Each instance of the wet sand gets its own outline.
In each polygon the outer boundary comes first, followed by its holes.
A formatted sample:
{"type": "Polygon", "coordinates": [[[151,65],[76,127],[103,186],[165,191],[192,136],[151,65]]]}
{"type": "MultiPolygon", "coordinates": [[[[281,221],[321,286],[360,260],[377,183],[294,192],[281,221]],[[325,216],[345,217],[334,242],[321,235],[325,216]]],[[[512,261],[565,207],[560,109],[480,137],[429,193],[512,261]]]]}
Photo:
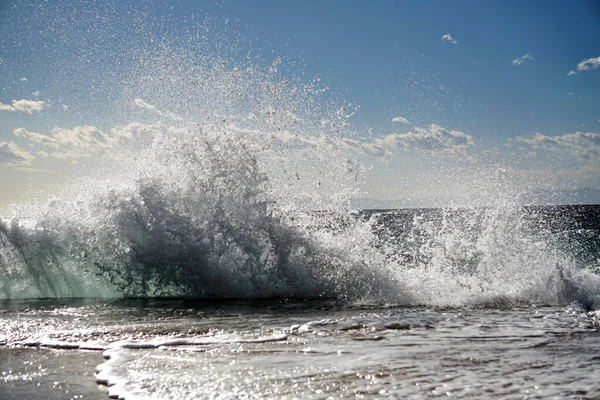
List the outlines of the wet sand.
{"type": "Polygon", "coordinates": [[[104,400],[108,398],[105,388],[101,387],[96,384],[94,375],[96,366],[103,362],[102,351],[80,351],[58,350],[42,348],[12,348],[0,346],[0,399],[5,400],[20,399],[25,400],[50,399],[48,400],[83,399],[104,400]]]}

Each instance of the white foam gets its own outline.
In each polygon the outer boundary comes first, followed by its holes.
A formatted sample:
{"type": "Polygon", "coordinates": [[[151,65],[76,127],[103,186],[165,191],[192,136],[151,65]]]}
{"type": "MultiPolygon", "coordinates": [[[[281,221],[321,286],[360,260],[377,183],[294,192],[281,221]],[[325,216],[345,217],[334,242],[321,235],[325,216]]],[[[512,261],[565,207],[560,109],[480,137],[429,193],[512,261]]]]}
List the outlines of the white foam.
{"type": "MultiPolygon", "coordinates": [[[[554,238],[525,225],[523,209],[511,198],[515,188],[500,187],[486,194],[496,200],[489,209],[443,210],[441,218],[416,217],[399,243],[378,236],[372,228],[380,229],[376,216],[366,222],[351,213],[350,200],[360,194],[365,166],[347,139],[355,134],[348,122],[353,107],[323,95],[327,88],[295,76],[283,76],[282,59],[266,62],[231,56],[221,45],[216,52],[209,40],[182,40],[177,46],[166,43],[140,50],[140,64],[132,66],[120,109],[131,110],[132,104],[161,111],[146,123],[136,122],[138,107],[104,134],[108,162],[102,157],[88,159],[88,174],[53,194],[49,200],[16,206],[14,217],[0,220],[0,298],[189,296],[208,299],[253,298],[330,298],[352,302],[448,306],[469,304],[520,303],[564,304],[574,299],[597,305],[598,287],[589,283],[597,273],[588,270],[590,279],[573,279],[584,266],[574,261],[568,250],[558,249],[554,238]]],[[[197,28],[202,38],[214,31],[197,28]]]]}
{"type": "Polygon", "coordinates": [[[174,339],[160,338],[149,341],[121,341],[112,343],[106,347],[103,356],[107,360],[96,368],[96,383],[108,386],[108,394],[110,398],[129,399],[152,399],[145,390],[136,383],[121,377],[128,376],[126,364],[140,356],[134,350],[165,349],[176,347],[191,348],[195,346],[224,345],[229,344],[256,344],[286,341],[289,335],[283,333],[256,337],[247,337],[224,334],[207,337],[179,338],[174,339]],[[129,350],[134,352],[123,353],[123,350],[129,350]]]}

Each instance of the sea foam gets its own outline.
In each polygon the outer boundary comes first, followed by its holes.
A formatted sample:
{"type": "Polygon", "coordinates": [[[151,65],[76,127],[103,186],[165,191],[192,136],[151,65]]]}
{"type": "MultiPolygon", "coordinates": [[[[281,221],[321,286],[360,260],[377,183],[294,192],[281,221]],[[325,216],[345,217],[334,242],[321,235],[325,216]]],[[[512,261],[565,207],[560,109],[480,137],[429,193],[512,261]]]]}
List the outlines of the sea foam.
{"type": "Polygon", "coordinates": [[[121,86],[119,124],[85,140],[86,148],[101,139],[100,150],[80,164],[78,176],[46,199],[15,205],[12,216],[0,221],[0,298],[89,297],[161,297],[184,296],[209,299],[244,298],[322,298],[353,302],[440,305],[536,303],[561,304],[576,300],[594,308],[598,303],[598,277],[591,264],[582,263],[556,241],[556,234],[526,223],[527,212],[500,189],[489,195],[497,200],[490,208],[448,209],[414,214],[409,223],[394,221],[385,224],[381,213],[364,218],[349,206],[361,192],[367,168],[349,119],[358,107],[335,96],[317,79],[308,79],[285,71],[286,59],[277,58],[269,63],[239,55],[240,42],[234,50],[213,49],[215,34],[200,27],[185,40],[162,40],[160,45],[139,51],[139,60],[132,65],[121,86]]]}

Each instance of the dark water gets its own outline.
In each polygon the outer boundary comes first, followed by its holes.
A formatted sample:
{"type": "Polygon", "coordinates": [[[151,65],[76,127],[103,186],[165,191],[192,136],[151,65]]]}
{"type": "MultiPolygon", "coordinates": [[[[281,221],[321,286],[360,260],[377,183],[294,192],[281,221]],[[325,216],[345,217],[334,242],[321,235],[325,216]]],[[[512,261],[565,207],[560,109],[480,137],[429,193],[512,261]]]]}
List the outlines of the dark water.
{"type": "MultiPolygon", "coordinates": [[[[513,211],[513,225],[522,229],[518,234],[526,234],[552,243],[556,250],[560,250],[575,260],[581,266],[589,267],[596,272],[600,271],[600,205],[560,205],[556,206],[526,206],[519,208],[518,212],[513,211]]],[[[400,248],[413,248],[416,246],[407,245],[407,239],[411,239],[415,232],[415,220],[421,219],[432,222],[436,225],[446,224],[454,228],[462,229],[466,227],[465,220],[469,220],[469,227],[475,236],[481,236],[486,227],[484,219],[491,211],[484,209],[458,209],[452,210],[432,209],[378,210],[363,211],[359,213],[360,217],[366,220],[372,217],[376,217],[377,223],[375,229],[382,242],[392,242],[400,248]]],[[[422,244],[426,237],[422,237],[417,246],[422,244]]],[[[404,252],[408,258],[410,252],[404,252]]]]}

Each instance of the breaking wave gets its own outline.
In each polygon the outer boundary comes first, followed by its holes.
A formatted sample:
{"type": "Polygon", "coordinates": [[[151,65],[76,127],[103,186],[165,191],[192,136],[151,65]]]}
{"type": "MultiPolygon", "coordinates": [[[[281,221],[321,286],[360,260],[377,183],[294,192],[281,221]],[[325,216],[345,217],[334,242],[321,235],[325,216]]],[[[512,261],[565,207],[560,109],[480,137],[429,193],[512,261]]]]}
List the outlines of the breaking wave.
{"type": "Polygon", "coordinates": [[[108,297],[185,296],[212,299],[239,298],[322,298],[356,302],[448,306],[471,304],[561,304],[575,300],[590,307],[599,307],[598,258],[581,259],[558,236],[527,219],[528,211],[508,200],[490,208],[408,211],[404,214],[362,213],[352,210],[350,200],[359,193],[365,167],[356,156],[348,121],[354,110],[353,104],[337,101],[316,79],[308,82],[280,73],[281,58],[266,66],[257,65],[252,58],[226,57],[207,29],[192,37],[195,48],[177,50],[164,43],[148,53],[139,54],[139,62],[123,81],[120,110],[130,110],[120,126],[93,138],[102,144],[96,158],[85,165],[91,171],[47,200],[15,205],[13,216],[0,220],[0,299],[60,297],[108,297]]]}
{"type": "Polygon", "coordinates": [[[362,258],[351,259],[357,242],[371,240],[367,227],[350,227],[328,220],[325,229],[318,227],[320,217],[305,211],[289,213],[290,203],[284,206],[280,188],[272,189],[255,156],[257,150],[244,133],[235,129],[215,126],[204,126],[191,129],[157,134],[151,146],[120,176],[78,184],[38,209],[33,217],[3,220],[1,225],[3,285],[1,291],[3,297],[62,297],[101,296],[118,293],[127,296],[189,296],[209,298],[305,297],[352,298],[365,295],[380,296],[386,286],[383,271],[370,267],[362,258]]]}
{"type": "MultiPolygon", "coordinates": [[[[359,302],[442,305],[479,304],[560,304],[575,300],[590,307],[598,306],[599,277],[581,266],[575,257],[559,247],[554,234],[528,219],[524,208],[513,206],[451,210],[427,210],[369,214],[352,212],[343,196],[346,192],[327,191],[327,196],[309,189],[273,187],[267,167],[272,165],[273,149],[255,141],[256,134],[227,125],[201,125],[194,128],[153,132],[151,144],[138,152],[134,162],[115,161],[111,167],[64,190],[47,203],[30,208],[28,218],[14,217],[0,221],[0,298],[144,296],[186,296],[211,299],[292,297],[332,299],[359,302]],[[329,208],[323,208],[327,197],[329,208]]],[[[293,179],[297,181],[301,170],[293,168],[293,179]]],[[[281,185],[281,175],[274,180],[281,185]]]]}

